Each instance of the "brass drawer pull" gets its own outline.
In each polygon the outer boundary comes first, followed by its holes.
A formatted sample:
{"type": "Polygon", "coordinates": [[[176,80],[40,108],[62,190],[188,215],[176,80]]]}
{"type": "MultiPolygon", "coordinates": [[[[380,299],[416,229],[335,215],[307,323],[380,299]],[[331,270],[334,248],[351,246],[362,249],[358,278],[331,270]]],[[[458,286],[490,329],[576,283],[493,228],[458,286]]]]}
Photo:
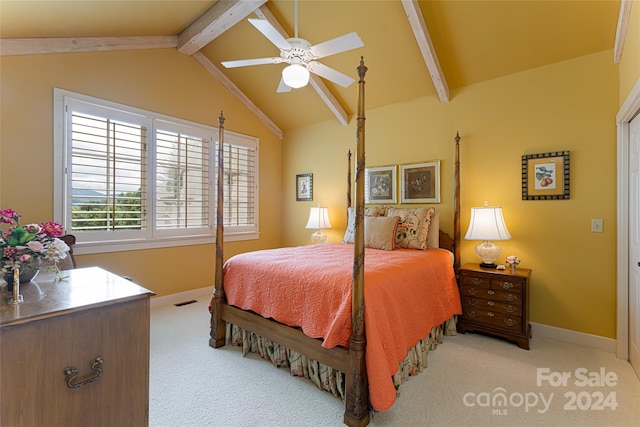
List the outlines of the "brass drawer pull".
{"type": "Polygon", "coordinates": [[[478,315],[473,311],[472,311],[468,313],[469,317],[474,318],[476,318],[478,315]]]}
{"type": "Polygon", "coordinates": [[[496,293],[492,290],[488,290],[487,292],[489,295],[493,295],[496,293]]]}
{"type": "Polygon", "coordinates": [[[477,305],[478,304],[478,300],[474,299],[468,299],[467,302],[468,305],[473,306],[477,305]]]}
{"type": "Polygon", "coordinates": [[[472,284],[477,286],[482,284],[483,282],[483,280],[478,278],[472,278],[471,281],[472,284]]]}
{"type": "Polygon", "coordinates": [[[103,372],[101,367],[103,363],[103,358],[99,355],[91,366],[92,371],[96,372],[95,376],[92,377],[80,382],[73,384],[73,380],[79,375],[79,370],[71,368],[65,368],[64,374],[68,376],[67,381],[67,388],[78,388],[96,381],[100,378],[103,372]]]}
{"type": "Polygon", "coordinates": [[[503,289],[512,289],[514,287],[513,283],[509,282],[501,282],[500,285],[503,289]]]}
{"type": "Polygon", "coordinates": [[[490,317],[494,317],[494,313],[493,312],[489,312],[486,314],[490,317]]]}
{"type": "Polygon", "coordinates": [[[505,297],[505,298],[507,301],[512,302],[517,301],[518,298],[517,295],[513,294],[507,294],[505,297]]]}
{"type": "Polygon", "coordinates": [[[467,288],[467,293],[471,295],[476,295],[478,291],[476,289],[472,288],[467,288]]]}
{"type": "Polygon", "coordinates": [[[493,301],[489,301],[488,300],[487,305],[492,306],[496,305],[495,304],[493,301]]]}
{"type": "Polygon", "coordinates": [[[504,322],[507,326],[512,327],[515,325],[516,325],[517,322],[512,319],[504,319],[504,322]]]}
{"type": "Polygon", "coordinates": [[[511,305],[507,305],[505,308],[505,309],[508,313],[512,313],[518,310],[517,309],[517,308],[511,305]]]}

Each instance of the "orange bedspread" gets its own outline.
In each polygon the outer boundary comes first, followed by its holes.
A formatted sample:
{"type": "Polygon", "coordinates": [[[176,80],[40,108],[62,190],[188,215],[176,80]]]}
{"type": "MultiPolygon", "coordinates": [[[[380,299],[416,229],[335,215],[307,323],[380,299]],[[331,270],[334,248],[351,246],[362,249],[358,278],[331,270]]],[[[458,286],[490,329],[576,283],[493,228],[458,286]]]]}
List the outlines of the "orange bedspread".
{"type": "MultiPolygon", "coordinates": [[[[388,410],[395,401],[396,392],[391,377],[398,371],[398,364],[407,355],[407,350],[429,334],[430,330],[461,311],[461,304],[449,253],[441,250],[424,251],[403,249],[388,251],[365,249],[365,307],[366,359],[371,405],[378,411],[388,410]]],[[[258,251],[234,256],[224,265],[224,288],[228,303],[246,310],[250,310],[288,325],[300,327],[308,337],[322,338],[324,347],[347,346],[351,331],[351,296],[353,257],[353,245],[338,243],[258,251]]]]}

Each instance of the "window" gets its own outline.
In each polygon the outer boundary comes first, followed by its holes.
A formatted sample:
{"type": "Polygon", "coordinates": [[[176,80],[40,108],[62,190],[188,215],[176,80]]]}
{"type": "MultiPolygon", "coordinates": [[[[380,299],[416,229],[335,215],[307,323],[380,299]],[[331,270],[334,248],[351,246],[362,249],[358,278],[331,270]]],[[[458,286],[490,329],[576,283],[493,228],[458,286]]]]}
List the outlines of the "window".
{"type": "MultiPolygon", "coordinates": [[[[94,253],[214,242],[215,222],[217,129],[57,89],[54,93],[55,113],[54,201],[55,219],[64,225],[66,232],[77,236],[78,253],[94,253]]],[[[224,155],[225,223],[225,240],[257,239],[258,228],[257,219],[257,161],[258,143],[256,138],[225,131],[224,155]]]]}

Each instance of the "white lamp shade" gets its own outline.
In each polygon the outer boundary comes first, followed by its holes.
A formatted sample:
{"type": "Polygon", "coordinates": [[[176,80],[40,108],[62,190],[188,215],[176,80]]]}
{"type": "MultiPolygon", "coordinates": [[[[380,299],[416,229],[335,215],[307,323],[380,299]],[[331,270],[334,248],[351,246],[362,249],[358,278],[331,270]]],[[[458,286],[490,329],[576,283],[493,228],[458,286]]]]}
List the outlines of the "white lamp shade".
{"type": "Polygon", "coordinates": [[[317,230],[330,228],[332,227],[328,216],[328,207],[311,207],[310,214],[306,225],[306,229],[315,229],[317,230]]]}
{"type": "Polygon", "coordinates": [[[300,88],[306,86],[308,83],[310,75],[309,72],[305,66],[298,64],[291,64],[283,69],[282,74],[282,79],[286,85],[292,88],[300,88]]]}
{"type": "Polygon", "coordinates": [[[509,240],[511,236],[504,221],[501,207],[493,207],[488,206],[484,207],[471,208],[471,217],[469,227],[465,237],[468,240],[481,240],[485,241],[492,240],[509,240]]]}

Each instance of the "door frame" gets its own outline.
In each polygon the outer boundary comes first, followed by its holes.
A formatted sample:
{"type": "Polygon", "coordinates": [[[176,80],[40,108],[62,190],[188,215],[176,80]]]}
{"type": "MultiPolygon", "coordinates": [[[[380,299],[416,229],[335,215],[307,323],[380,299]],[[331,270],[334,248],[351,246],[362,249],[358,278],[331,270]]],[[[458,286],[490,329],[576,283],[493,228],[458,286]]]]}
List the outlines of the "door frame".
{"type": "Polygon", "coordinates": [[[629,273],[629,205],[628,201],[629,181],[628,155],[629,151],[629,123],[640,111],[640,78],[639,78],[616,116],[617,130],[617,329],[617,357],[625,360],[629,360],[629,273]]]}

